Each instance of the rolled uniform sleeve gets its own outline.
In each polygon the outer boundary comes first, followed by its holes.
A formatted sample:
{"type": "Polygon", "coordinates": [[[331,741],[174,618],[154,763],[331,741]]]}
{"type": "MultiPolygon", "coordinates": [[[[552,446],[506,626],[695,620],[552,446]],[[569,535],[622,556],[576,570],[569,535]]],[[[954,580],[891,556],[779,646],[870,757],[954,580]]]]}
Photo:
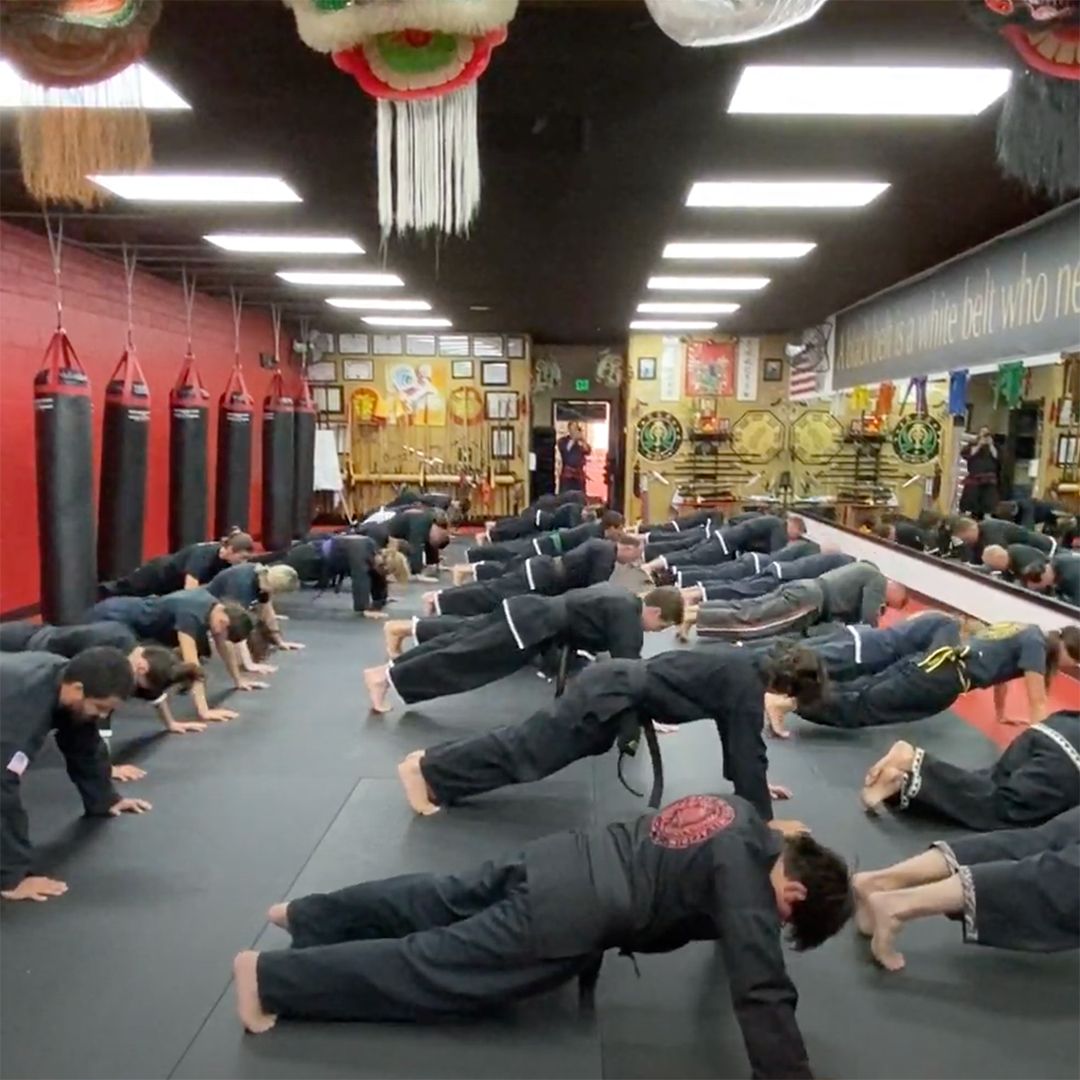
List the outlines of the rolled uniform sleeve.
{"type": "Polygon", "coordinates": [[[644,632],[641,620],[640,608],[636,604],[608,603],[606,615],[608,630],[608,652],[613,659],[639,659],[644,642],[644,632]]]}
{"type": "Polygon", "coordinates": [[[9,767],[18,751],[18,747],[4,743],[0,751],[3,761],[3,768],[0,777],[0,888],[7,890],[16,887],[30,871],[32,859],[32,847],[30,842],[28,817],[21,801],[20,776],[9,767]]]}
{"type": "Polygon", "coordinates": [[[106,746],[95,723],[83,721],[64,725],[56,729],[56,743],[64,758],[68,775],[79,791],[87,816],[104,816],[120,798],[112,783],[110,759],[106,746]]]}

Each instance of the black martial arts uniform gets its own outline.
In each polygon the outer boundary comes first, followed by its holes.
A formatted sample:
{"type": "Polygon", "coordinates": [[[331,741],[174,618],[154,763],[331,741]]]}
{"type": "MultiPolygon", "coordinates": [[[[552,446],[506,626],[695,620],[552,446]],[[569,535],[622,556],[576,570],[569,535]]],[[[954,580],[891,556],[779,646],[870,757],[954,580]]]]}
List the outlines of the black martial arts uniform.
{"type": "Polygon", "coordinates": [[[981,563],[984,549],[988,546],[994,545],[1006,548],[1013,544],[1022,544],[1043,552],[1048,557],[1055,553],[1057,545],[1054,539],[1044,534],[1028,530],[1012,522],[991,518],[986,518],[979,522],[979,537],[973,544],[962,543],[954,546],[952,555],[973,563],[981,563]]]}
{"type": "Polygon", "coordinates": [[[764,690],[755,658],[732,646],[722,650],[666,652],[645,660],[606,660],[590,665],[570,683],[564,695],[523,722],[505,726],[479,736],[445,743],[426,751],[420,767],[436,804],[448,804],[504,786],[537,781],[584,757],[602,755],[618,742],[621,752],[634,752],[643,721],[681,724],[712,717],[719,731],[723,753],[723,774],[766,820],[772,820],[772,809],[767,780],[767,755],[762,733],[762,705],[764,690]]]}
{"type": "MultiPolygon", "coordinates": [[[[417,575],[423,572],[426,561],[433,564],[438,562],[438,553],[429,543],[430,530],[436,519],[436,511],[416,509],[403,511],[397,514],[390,520],[375,527],[380,535],[404,541],[408,544],[408,557],[411,573],[417,575]]],[[[370,535],[365,528],[363,534],[370,535]]],[[[386,544],[379,543],[380,548],[386,544]]]]}
{"type": "Polygon", "coordinates": [[[435,595],[435,612],[441,615],[475,615],[492,611],[507,597],[532,592],[547,596],[558,595],[573,589],[584,588],[607,581],[613,574],[616,562],[616,542],[592,538],[561,556],[532,556],[498,576],[439,591],[435,595]]]}
{"type": "Polygon", "coordinates": [[[375,558],[379,551],[385,548],[388,537],[347,532],[310,540],[293,546],[281,560],[296,570],[302,583],[315,585],[322,590],[332,587],[337,592],[346,576],[350,580],[354,613],[360,613],[369,609],[380,610],[388,601],[388,588],[386,575],[376,567],[375,558]]]}
{"type": "MultiPolygon", "coordinates": [[[[665,567],[671,570],[694,566],[709,565],[726,562],[747,551],[770,553],[783,547],[788,541],[786,522],[781,518],[768,515],[757,515],[737,524],[724,526],[694,546],[670,553],[661,552],[659,556],[665,567]]],[[[646,561],[651,561],[648,548],[645,549],[646,561]]]]}
{"type": "Polygon", "coordinates": [[[663,522],[643,524],[638,528],[638,535],[648,540],[654,538],[651,534],[658,534],[654,539],[660,539],[662,534],[676,534],[703,526],[710,522],[716,527],[722,525],[724,518],[721,512],[714,510],[700,510],[663,522]]]}
{"type": "Polygon", "coordinates": [[[1075,606],[1080,607],[1080,553],[1068,552],[1062,552],[1054,556],[1051,561],[1054,577],[1054,591],[1058,597],[1075,606]]]}
{"type": "Polygon", "coordinates": [[[1060,711],[1019,734],[991,769],[967,770],[942,760],[918,747],[912,767],[897,795],[889,801],[897,807],[941,817],[977,831],[986,831],[1036,825],[1080,804],[1080,711],[1060,711]]]}
{"type": "Polygon", "coordinates": [[[735,600],[764,596],[776,590],[783,582],[815,579],[827,572],[855,563],[854,557],[837,552],[831,552],[806,556],[789,562],[775,561],[756,575],[742,580],[730,581],[702,581],[699,585],[703,595],[701,607],[707,609],[709,602],[735,600]]]}
{"type": "Polygon", "coordinates": [[[178,646],[178,634],[184,633],[195,640],[200,656],[210,656],[210,638],[209,623],[211,610],[221,601],[205,588],[178,591],[163,597],[116,597],[100,601],[88,613],[86,622],[108,621],[120,623],[128,627],[139,639],[152,641],[170,647],[178,646]]]}
{"type": "Polygon", "coordinates": [[[410,875],[293,900],[287,907],[294,948],[259,954],[256,977],[264,1010],[284,1017],[370,1021],[425,1021],[484,1012],[550,989],[577,976],[594,976],[607,948],[630,953],[668,952],[697,940],[718,940],[754,1078],[792,1079],[812,1076],[795,1018],[797,994],[785,970],[776,900],[769,876],[784,841],[739,797],[691,796],[640,818],[595,829],[554,834],[528,844],[519,855],[460,876],[410,875]]]}
{"type": "Polygon", "coordinates": [[[458,693],[492,682],[512,673],[553,646],[564,646],[593,655],[606,651],[616,658],[638,658],[643,644],[642,600],[623,589],[606,583],[550,597],[531,594],[508,597],[498,609],[487,614],[465,617],[443,616],[417,620],[414,624],[415,639],[422,643],[391,662],[389,673],[391,683],[405,702],[410,703],[458,693]]]}
{"type": "Polygon", "coordinates": [[[1039,627],[1003,624],[990,628],[961,648],[941,646],[922,656],[902,659],[878,673],[828,685],[821,699],[810,706],[799,706],[799,715],[813,723],[839,728],[856,728],[914,721],[932,717],[949,708],[960,694],[971,689],[987,688],[1031,672],[1046,675],[1046,640],[1039,627]]]}
{"type": "Polygon", "coordinates": [[[1005,575],[1009,580],[1019,580],[1028,569],[1040,564],[1046,565],[1048,558],[1047,554],[1043,551],[1025,544],[1010,544],[1006,549],[1009,560],[1009,565],[1005,575]]]}
{"type": "Polygon", "coordinates": [[[65,760],[66,771],[80,793],[87,816],[105,816],[120,797],[112,785],[109,754],[93,720],[79,720],[59,705],[59,692],[67,660],[50,652],[33,652],[0,655],[0,713],[3,717],[0,745],[0,889],[14,889],[33,869],[28,817],[22,805],[20,793],[21,777],[40,750],[50,732],[54,732],[56,744],[65,760]]]}
{"type": "Polygon", "coordinates": [[[775,562],[788,562],[821,553],[820,545],[811,540],[803,538],[795,541],[790,541],[781,548],[771,553],[747,552],[730,561],[713,565],[680,567],[675,573],[675,583],[682,588],[708,581],[733,581],[746,579],[762,572],[775,562]]]}
{"type": "Polygon", "coordinates": [[[1080,808],[1073,808],[1035,827],[988,832],[933,844],[961,880],[964,898],[963,935],[965,942],[1021,951],[1040,952],[1063,951],[1080,947],[1080,824],[1080,808]]]}
{"type": "Polygon", "coordinates": [[[470,562],[507,561],[532,555],[561,555],[593,538],[604,538],[604,525],[600,519],[570,528],[503,543],[474,546],[466,550],[466,559],[470,562]]]}
{"type": "Polygon", "coordinates": [[[891,522],[895,533],[895,541],[898,545],[919,551],[926,551],[927,547],[926,535],[917,523],[899,519],[891,522]]]}
{"type": "Polygon", "coordinates": [[[516,517],[503,518],[489,528],[488,535],[493,544],[532,536],[539,533],[560,529],[570,528],[580,524],[584,505],[572,500],[549,510],[537,508],[529,508],[516,517]]]}
{"type": "Polygon", "coordinates": [[[137,643],[136,635],[128,627],[118,623],[105,621],[69,626],[55,626],[24,621],[0,623],[0,652],[46,652],[71,659],[80,652],[93,647],[110,646],[129,654],[137,643]]]}
{"type": "Polygon", "coordinates": [[[205,584],[231,564],[220,557],[222,545],[219,541],[192,544],[175,552],[157,557],[137,568],[125,577],[102,586],[102,594],[120,596],[146,596],[163,595],[184,589],[186,576],[191,576],[201,584],[205,584]]]}
{"type": "Polygon", "coordinates": [[[270,593],[260,585],[258,563],[244,563],[229,568],[216,575],[206,586],[206,591],[223,601],[231,600],[246,608],[270,602],[270,593]]]}
{"type": "Polygon", "coordinates": [[[782,583],[779,588],[760,598],[737,601],[717,601],[699,608],[697,628],[700,635],[731,641],[748,640],[804,630],[813,625],[829,621],[876,626],[885,604],[887,580],[871,563],[857,562],[827,572],[816,579],[782,583]]]}
{"type": "Polygon", "coordinates": [[[416,506],[426,506],[435,509],[446,510],[453,500],[451,496],[445,493],[429,492],[421,492],[406,487],[401,491],[390,501],[384,505],[383,509],[401,509],[416,506]]]}

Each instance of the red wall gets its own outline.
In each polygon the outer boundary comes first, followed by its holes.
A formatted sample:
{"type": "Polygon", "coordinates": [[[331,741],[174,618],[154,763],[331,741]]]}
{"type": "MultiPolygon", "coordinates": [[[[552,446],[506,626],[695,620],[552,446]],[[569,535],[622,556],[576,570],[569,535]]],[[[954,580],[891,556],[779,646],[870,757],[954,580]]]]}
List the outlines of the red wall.
{"type": "MultiPolygon", "coordinates": [[[[0,614],[39,603],[39,575],[32,383],[55,325],[55,293],[47,240],[0,221],[0,614]]],[[[139,272],[134,285],[134,343],[151,392],[151,432],[143,554],[148,557],[167,551],[168,503],[168,397],[185,353],[186,335],[182,290],[139,272]]],[[[90,379],[95,407],[95,501],[100,463],[100,424],[105,386],[124,348],[126,329],[126,291],[122,265],[84,253],[69,245],[63,251],[64,325],[90,379]]],[[[193,343],[199,371],[211,396],[209,462],[208,521],[213,524],[217,405],[233,362],[233,326],[231,304],[200,295],[196,298],[193,343]]],[[[256,422],[271,373],[258,367],[258,353],[274,351],[271,324],[267,310],[245,309],[240,347],[248,388],[256,401],[256,422]]],[[[255,423],[250,527],[258,531],[261,482],[261,444],[255,423]]]]}

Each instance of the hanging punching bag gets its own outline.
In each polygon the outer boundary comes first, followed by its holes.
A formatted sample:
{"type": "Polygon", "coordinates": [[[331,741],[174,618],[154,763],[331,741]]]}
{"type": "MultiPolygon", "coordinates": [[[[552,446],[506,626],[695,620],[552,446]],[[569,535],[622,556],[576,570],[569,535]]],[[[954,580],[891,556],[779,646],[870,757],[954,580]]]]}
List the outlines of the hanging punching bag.
{"type": "Polygon", "coordinates": [[[293,489],[294,471],[294,401],[286,393],[280,368],[272,378],[269,391],[263,403],[262,432],[262,544],[271,551],[287,547],[292,536],[295,513],[293,489]]]}
{"type": "Polygon", "coordinates": [[[169,500],[169,548],[173,551],[208,538],[207,508],[208,504],[207,443],[209,412],[209,396],[196,369],[194,356],[188,351],[175,386],[170,393],[170,477],[169,500]]]}
{"type": "Polygon", "coordinates": [[[142,563],[150,414],[150,393],[133,348],[129,345],[125,350],[106,388],[98,514],[97,565],[99,580],[113,580],[126,575],[142,563]]]}
{"type": "Polygon", "coordinates": [[[307,380],[302,376],[300,382],[300,394],[295,404],[295,442],[293,491],[294,495],[293,536],[297,538],[305,536],[310,528],[313,516],[312,507],[314,491],[314,464],[316,421],[316,411],[307,380]]]}
{"type": "Polygon", "coordinates": [[[92,488],[93,478],[92,406],[88,379],[71,343],[61,328],[52,337],[34,382],[36,465],[42,618],[47,622],[57,624],[77,623],[96,599],[95,548],[92,488]]]}
{"type": "Polygon", "coordinates": [[[244,531],[248,531],[250,506],[253,399],[248,392],[239,363],[234,368],[220,401],[217,449],[215,535],[223,538],[234,525],[244,531]]]}

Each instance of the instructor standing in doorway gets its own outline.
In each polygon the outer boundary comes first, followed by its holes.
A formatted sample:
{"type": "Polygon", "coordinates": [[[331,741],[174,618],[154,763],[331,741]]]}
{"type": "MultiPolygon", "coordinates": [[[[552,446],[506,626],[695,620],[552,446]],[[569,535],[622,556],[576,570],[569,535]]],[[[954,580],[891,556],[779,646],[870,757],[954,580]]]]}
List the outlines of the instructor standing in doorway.
{"type": "Polygon", "coordinates": [[[559,491],[578,490],[584,491],[586,487],[585,467],[587,458],[591,452],[591,448],[585,438],[582,424],[578,421],[572,421],[568,423],[567,434],[558,440],[557,445],[561,460],[561,469],[559,483],[559,491]]]}

